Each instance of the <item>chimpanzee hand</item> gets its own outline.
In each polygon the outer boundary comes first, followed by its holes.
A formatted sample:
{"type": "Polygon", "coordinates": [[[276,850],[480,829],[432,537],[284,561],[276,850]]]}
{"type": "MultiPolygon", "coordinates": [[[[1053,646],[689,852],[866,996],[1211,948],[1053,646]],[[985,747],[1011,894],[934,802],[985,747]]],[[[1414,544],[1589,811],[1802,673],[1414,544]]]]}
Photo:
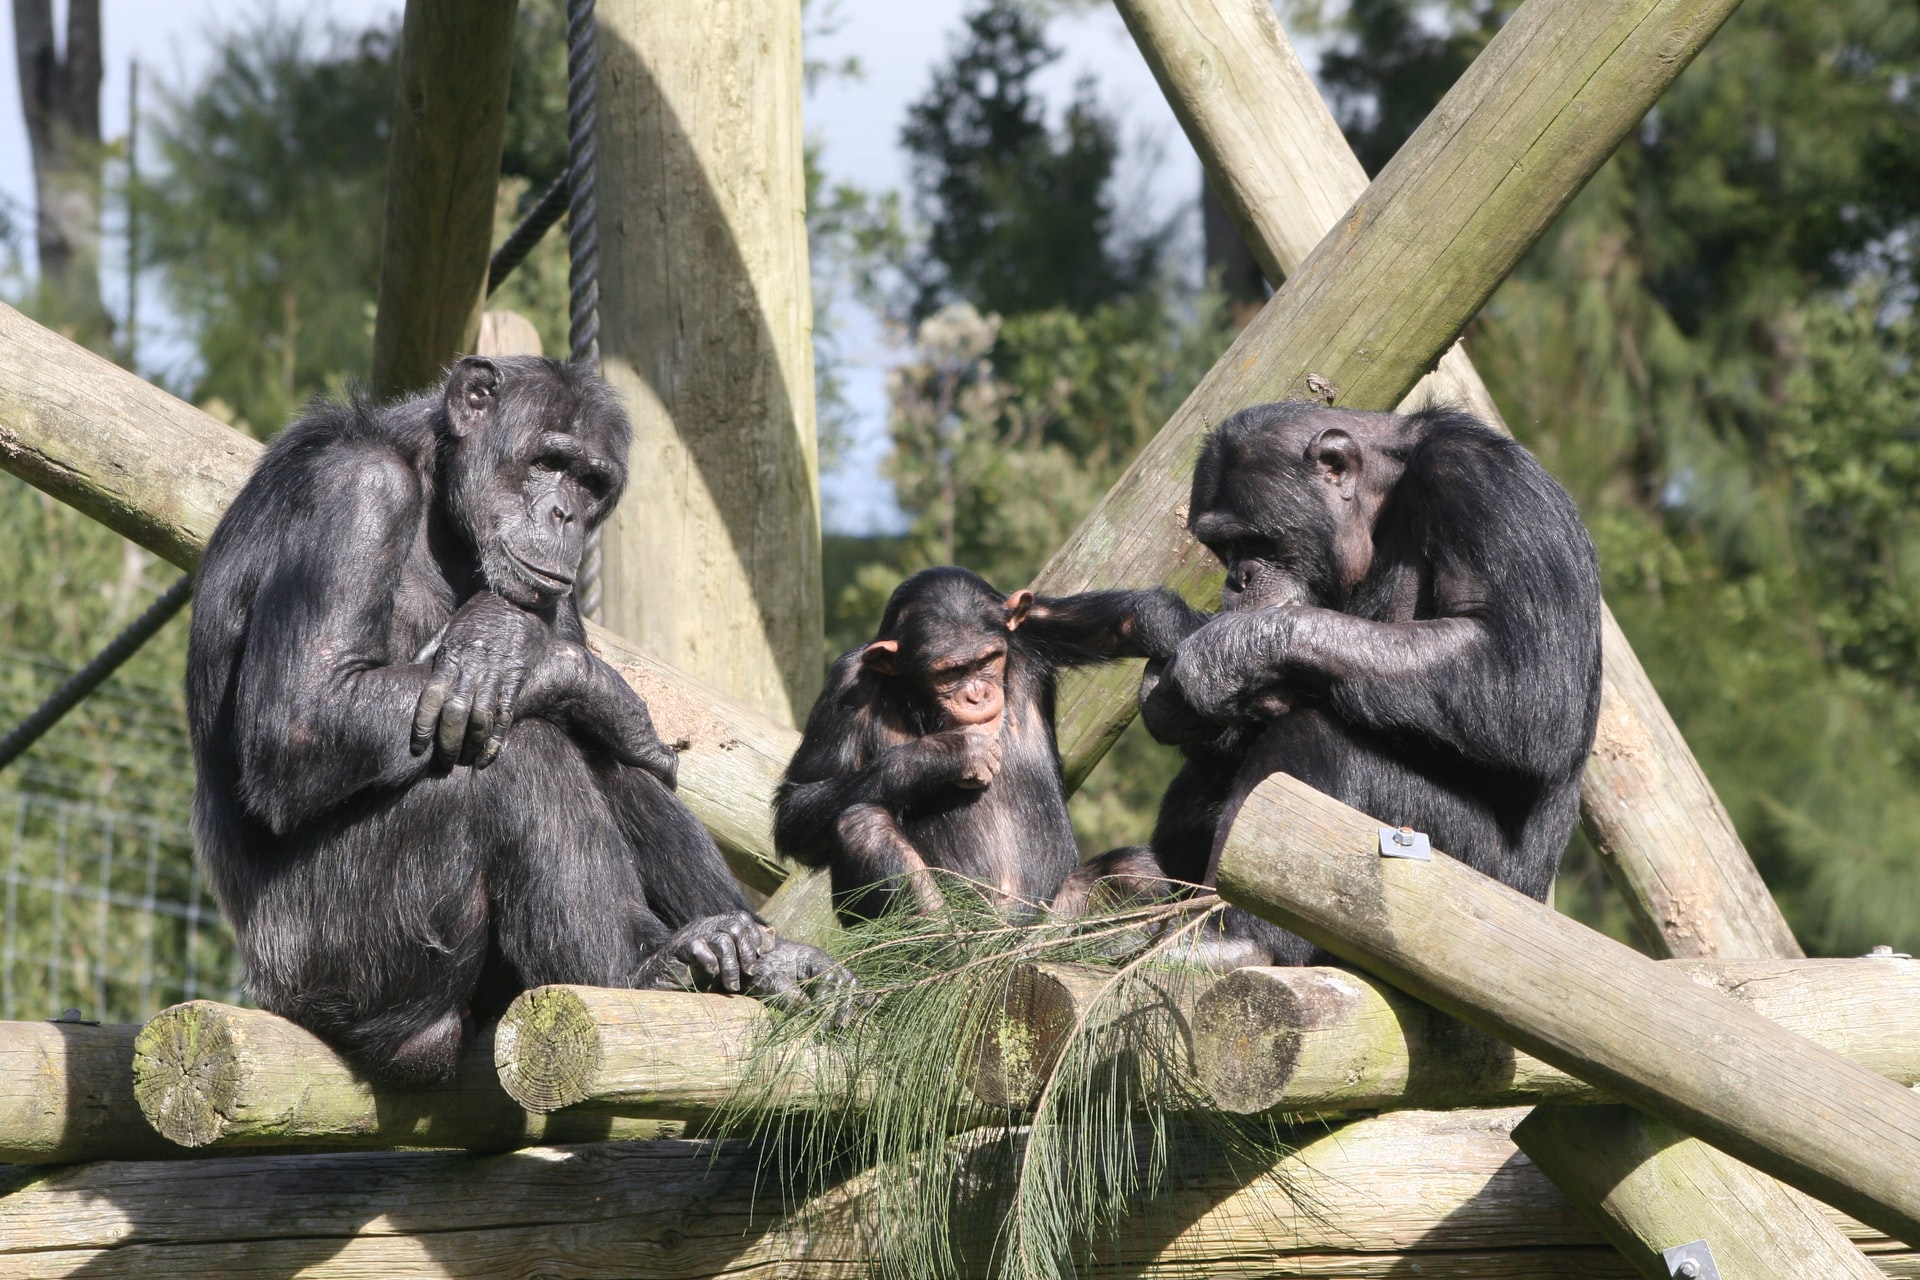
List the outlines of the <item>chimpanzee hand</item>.
{"type": "Polygon", "coordinates": [[[776,945],[775,932],[747,912],[741,911],[703,917],[675,931],[642,966],[633,983],[636,988],[659,990],[695,990],[739,993],[746,989],[752,972],[776,945]]]}
{"type": "Polygon", "coordinates": [[[807,1004],[827,1005],[839,1015],[850,1010],[857,982],[848,970],[819,948],[788,939],[780,939],[747,969],[745,993],[779,1006],[792,1007],[807,1004]]]}
{"type": "Polygon", "coordinates": [[[1165,679],[1166,661],[1150,660],[1144,669],[1138,694],[1138,704],[1142,720],[1150,734],[1159,743],[1176,746],[1194,746],[1216,741],[1222,732],[1222,726],[1202,716],[1185,701],[1174,684],[1165,679]]]}
{"type": "Polygon", "coordinates": [[[1221,726],[1275,718],[1290,709],[1290,700],[1277,689],[1291,648],[1297,610],[1288,607],[1225,612],[1215,617],[1182,642],[1152,691],[1143,687],[1143,714],[1148,701],[1158,702],[1153,714],[1176,726],[1181,722],[1183,709],[1221,726]]]}
{"type": "Polygon", "coordinates": [[[984,789],[990,784],[1001,763],[1002,742],[997,723],[992,726],[971,726],[933,734],[921,740],[927,749],[944,753],[946,766],[950,771],[949,779],[953,784],[969,790],[984,789]]]}
{"type": "Polygon", "coordinates": [[[601,747],[622,764],[638,767],[657,777],[670,791],[677,786],[677,754],[658,737],[645,702],[611,667],[577,642],[554,638],[537,666],[527,677],[521,699],[521,716],[536,716],[561,726],[577,738],[601,747]]]}
{"type": "Polygon", "coordinates": [[[483,769],[497,757],[514,717],[516,700],[531,671],[540,663],[550,645],[551,631],[542,619],[485,590],[475,595],[452,616],[437,643],[431,675],[417,702],[411,737],[411,752],[417,757],[432,748],[435,765],[471,764],[483,769]]]}

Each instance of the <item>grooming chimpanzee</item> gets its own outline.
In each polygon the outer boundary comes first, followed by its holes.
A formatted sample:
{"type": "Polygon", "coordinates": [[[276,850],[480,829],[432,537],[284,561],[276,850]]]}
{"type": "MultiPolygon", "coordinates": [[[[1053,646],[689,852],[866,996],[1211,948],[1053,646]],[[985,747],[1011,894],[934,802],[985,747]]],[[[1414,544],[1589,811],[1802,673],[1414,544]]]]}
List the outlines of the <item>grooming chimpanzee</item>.
{"type": "Polygon", "coordinates": [[[586,532],[604,520],[624,486],[630,427],[611,390],[595,376],[550,360],[462,359],[441,390],[389,407],[321,406],[277,438],[213,535],[199,571],[188,665],[188,703],[198,776],[194,817],[201,857],[242,948],[250,994],[395,1080],[431,1080],[453,1070],[467,1022],[528,985],[556,982],[644,986],[696,984],[774,995],[830,967],[822,953],[775,939],[750,912],[713,842],[674,794],[675,756],[655,735],[644,702],[589,650],[570,595],[586,532]]]}
{"type": "MultiPolygon", "coordinates": [[[[1385,822],[1426,831],[1437,847],[1534,898],[1544,900],[1577,814],[1579,778],[1593,739],[1600,696],[1600,596],[1595,552],[1570,498],[1523,447],[1461,413],[1437,409],[1404,416],[1286,403],[1245,409],[1208,436],[1194,475],[1188,527],[1227,566],[1222,612],[1181,642],[1171,663],[1150,665],[1140,693],[1143,717],[1158,739],[1183,745],[1188,761],[1165,795],[1150,849],[1117,850],[1075,872],[1056,908],[1069,915],[1093,896],[1165,894],[1167,879],[1211,885],[1225,831],[1245,797],[1265,778],[1282,770],[1385,822]]],[[[1314,952],[1306,942],[1243,912],[1231,911],[1212,946],[1214,963],[1305,963],[1314,952]]]]}
{"type": "Polygon", "coordinates": [[[843,919],[874,918],[904,894],[922,911],[939,912],[943,899],[931,867],[975,883],[1002,908],[1037,910],[1048,902],[1078,861],[1053,728],[1055,674],[1060,668],[1126,656],[1170,656],[1177,641],[1205,619],[1169,591],[1120,591],[1041,599],[1024,590],[1005,596],[968,570],[944,566],[917,573],[894,590],[875,640],[842,656],[834,665],[778,793],[776,816],[777,848],[804,864],[830,866],[835,902],[843,919]]]}

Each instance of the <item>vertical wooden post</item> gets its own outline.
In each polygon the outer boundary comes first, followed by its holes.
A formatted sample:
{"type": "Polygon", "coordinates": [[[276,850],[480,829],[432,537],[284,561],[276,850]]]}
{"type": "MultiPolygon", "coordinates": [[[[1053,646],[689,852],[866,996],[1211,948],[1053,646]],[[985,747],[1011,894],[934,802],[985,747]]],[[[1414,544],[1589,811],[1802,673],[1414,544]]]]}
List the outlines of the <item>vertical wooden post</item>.
{"type": "Polygon", "coordinates": [[[393,112],[379,292],[371,382],[375,395],[394,396],[433,383],[455,355],[474,350],[485,295],[494,206],[504,135],[518,0],[408,0],[403,21],[393,112]]]}
{"type": "Polygon", "coordinates": [[[604,371],[626,397],[635,425],[631,487],[603,537],[603,622],[634,643],[788,724],[804,715],[823,677],[822,594],[801,121],[800,5],[797,0],[599,0],[599,212],[601,349],[604,371]]]}

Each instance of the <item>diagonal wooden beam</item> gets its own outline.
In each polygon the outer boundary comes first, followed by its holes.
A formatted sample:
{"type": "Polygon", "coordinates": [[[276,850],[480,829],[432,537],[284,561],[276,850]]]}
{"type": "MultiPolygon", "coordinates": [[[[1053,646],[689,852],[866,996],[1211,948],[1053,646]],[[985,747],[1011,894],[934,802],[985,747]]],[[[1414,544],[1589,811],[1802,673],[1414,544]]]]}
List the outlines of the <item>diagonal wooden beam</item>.
{"type": "MultiPolygon", "coordinates": [[[[0,304],[0,466],[184,569],[195,568],[205,542],[262,451],[262,444],[0,304]]],[[[608,631],[589,626],[592,645],[646,698],[661,737],[680,748],[679,794],[720,843],[737,878],[764,892],[776,888],[792,869],[773,852],[771,806],[772,793],[800,735],[688,675],[627,645],[608,631]]]]}
{"type": "MultiPolygon", "coordinates": [[[[1391,407],[1438,358],[1438,367],[1414,395],[1461,403],[1502,427],[1500,415],[1454,335],[1735,5],[1728,0],[1591,4],[1534,0],[1517,14],[1372,186],[1267,6],[1242,0],[1119,0],[1119,8],[1237,223],[1270,278],[1289,280],[1153,443],[1040,576],[1046,590],[1166,579],[1200,602],[1211,602],[1219,572],[1183,530],[1184,498],[1200,434],[1243,405],[1336,386],[1339,404],[1391,407]]],[[[1606,691],[1599,738],[1583,796],[1588,825],[1657,949],[1673,956],[1797,955],[1799,950],[1725,813],[1609,612],[1605,620],[1606,691]]],[[[1083,778],[1132,715],[1132,668],[1083,675],[1062,689],[1061,746],[1073,781],[1083,778]]]]}

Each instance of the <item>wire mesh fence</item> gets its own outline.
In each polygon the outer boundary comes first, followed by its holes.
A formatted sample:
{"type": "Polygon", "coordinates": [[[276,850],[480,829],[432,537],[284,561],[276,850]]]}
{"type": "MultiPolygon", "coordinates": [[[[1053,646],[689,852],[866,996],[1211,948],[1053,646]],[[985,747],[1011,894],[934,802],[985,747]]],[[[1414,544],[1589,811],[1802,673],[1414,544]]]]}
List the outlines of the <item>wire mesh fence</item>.
{"type": "Polygon", "coordinates": [[[76,1008],[84,1018],[114,1022],[139,1021],[171,1003],[203,996],[228,1000],[238,999],[239,965],[233,941],[195,868],[190,831],[167,819],[28,791],[0,790],[0,892],[4,892],[4,937],[0,939],[0,1018],[51,1018],[76,1008]]]}

